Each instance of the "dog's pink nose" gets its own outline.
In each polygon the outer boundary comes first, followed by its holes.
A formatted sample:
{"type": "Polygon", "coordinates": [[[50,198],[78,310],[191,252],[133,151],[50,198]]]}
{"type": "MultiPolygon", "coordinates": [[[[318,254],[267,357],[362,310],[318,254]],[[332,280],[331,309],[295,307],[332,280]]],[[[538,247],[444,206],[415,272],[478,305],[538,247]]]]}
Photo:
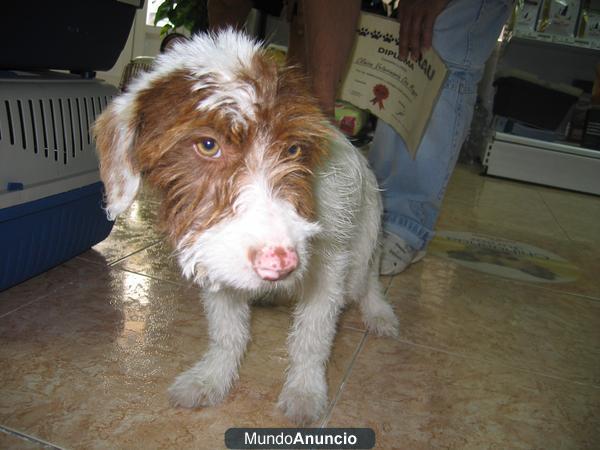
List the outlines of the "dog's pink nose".
{"type": "Polygon", "coordinates": [[[293,271],[298,265],[298,257],[296,251],[290,247],[286,248],[279,246],[266,246],[258,250],[250,250],[249,257],[255,272],[263,279],[267,281],[275,281],[283,279],[293,271]]]}

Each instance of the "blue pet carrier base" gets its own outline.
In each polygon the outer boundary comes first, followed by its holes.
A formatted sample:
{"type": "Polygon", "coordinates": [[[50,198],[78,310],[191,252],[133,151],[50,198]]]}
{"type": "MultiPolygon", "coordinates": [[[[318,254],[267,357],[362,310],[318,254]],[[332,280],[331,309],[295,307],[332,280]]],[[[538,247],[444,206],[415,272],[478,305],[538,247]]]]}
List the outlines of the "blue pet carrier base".
{"type": "Polygon", "coordinates": [[[108,221],[102,208],[103,186],[100,181],[80,188],[0,210],[0,291],[45,271],[87,250],[92,245],[103,240],[109,235],[114,222],[108,221]]]}

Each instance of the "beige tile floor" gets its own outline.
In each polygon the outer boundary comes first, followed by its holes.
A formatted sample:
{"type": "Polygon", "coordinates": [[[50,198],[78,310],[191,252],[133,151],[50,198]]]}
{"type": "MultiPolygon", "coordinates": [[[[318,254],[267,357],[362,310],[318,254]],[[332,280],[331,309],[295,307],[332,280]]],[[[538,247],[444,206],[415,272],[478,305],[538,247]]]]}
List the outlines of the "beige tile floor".
{"type": "MultiPolygon", "coordinates": [[[[378,449],[462,448],[586,449],[600,448],[600,198],[479,176],[472,168],[459,166],[452,178],[437,230],[473,232],[528,243],[562,256],[580,269],[577,281],[550,284],[516,281],[477,272],[431,254],[401,275],[383,280],[402,325],[399,339],[379,338],[367,334],[355,308],[349,308],[342,317],[328,370],[330,407],[317,426],[372,427],[376,432],[378,449]]],[[[241,379],[222,406],[193,411],[173,409],[164,392],[176,374],[193,363],[207,346],[206,324],[195,288],[182,280],[166,246],[152,226],[156,205],[151,196],[143,196],[117,223],[111,237],[79,257],[0,294],[0,448],[131,449],[222,449],[225,429],[235,426],[289,426],[275,406],[287,361],[285,341],[290,306],[255,307],[252,322],[253,339],[241,372],[241,379]]]]}

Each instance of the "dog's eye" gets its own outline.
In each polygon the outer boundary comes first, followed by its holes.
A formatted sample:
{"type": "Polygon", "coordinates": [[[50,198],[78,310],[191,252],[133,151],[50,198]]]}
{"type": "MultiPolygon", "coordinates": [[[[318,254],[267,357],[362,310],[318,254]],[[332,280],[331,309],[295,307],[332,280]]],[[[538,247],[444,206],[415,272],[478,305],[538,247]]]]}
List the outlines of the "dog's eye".
{"type": "Polygon", "coordinates": [[[217,141],[212,138],[208,137],[203,137],[193,144],[195,148],[198,153],[203,156],[215,159],[221,157],[221,149],[217,141]]]}
{"type": "Polygon", "coordinates": [[[300,156],[302,152],[302,149],[300,145],[295,144],[291,146],[290,146],[287,151],[290,156],[294,158],[296,158],[300,156]]]}

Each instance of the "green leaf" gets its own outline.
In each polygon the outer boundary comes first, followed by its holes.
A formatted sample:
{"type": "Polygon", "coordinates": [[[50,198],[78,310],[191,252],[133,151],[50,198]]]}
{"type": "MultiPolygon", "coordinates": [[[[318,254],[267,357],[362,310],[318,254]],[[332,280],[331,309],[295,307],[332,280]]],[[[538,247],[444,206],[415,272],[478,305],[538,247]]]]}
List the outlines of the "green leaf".
{"type": "Polygon", "coordinates": [[[164,0],[159,7],[156,14],[154,24],[156,24],[163,19],[167,19],[173,25],[168,28],[163,27],[161,30],[161,35],[171,29],[176,28],[183,27],[192,32],[205,21],[200,15],[206,14],[206,0],[164,0]]]}
{"type": "Polygon", "coordinates": [[[158,8],[156,14],[154,22],[155,26],[160,20],[167,18],[169,13],[173,8],[174,3],[173,0],[165,0],[158,8]]]}
{"type": "Polygon", "coordinates": [[[167,35],[173,27],[171,24],[165,24],[162,28],[161,26],[160,35],[162,37],[163,37],[167,35]]]}

